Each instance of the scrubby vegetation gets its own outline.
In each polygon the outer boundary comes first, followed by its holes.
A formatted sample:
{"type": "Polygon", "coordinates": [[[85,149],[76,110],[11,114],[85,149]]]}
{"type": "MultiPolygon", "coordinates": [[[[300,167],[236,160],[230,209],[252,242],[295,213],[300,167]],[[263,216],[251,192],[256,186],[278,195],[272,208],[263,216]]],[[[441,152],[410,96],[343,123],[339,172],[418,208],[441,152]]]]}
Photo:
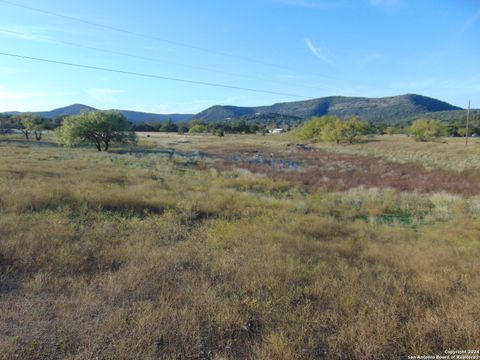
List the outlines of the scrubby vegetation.
{"type": "MultiPolygon", "coordinates": [[[[441,163],[431,165],[430,171],[416,162],[399,166],[398,184],[385,180],[374,183],[365,174],[375,166],[383,166],[383,172],[394,171],[395,163],[364,155],[372,145],[385,150],[393,137],[376,138],[377,142],[343,147],[332,145],[320,152],[310,149],[291,149],[288,136],[272,137],[267,144],[264,137],[194,137],[142,138],[138,152],[124,153],[120,147],[107,154],[87,148],[61,148],[48,141],[28,142],[10,134],[0,140],[0,343],[3,358],[39,359],[143,358],[214,359],[224,358],[289,359],[398,359],[414,354],[438,354],[447,349],[474,349],[479,347],[480,281],[477,272],[480,256],[480,199],[459,187],[448,187],[441,163]],[[301,164],[299,168],[283,168],[277,163],[249,170],[249,157],[256,158],[265,153],[272,159],[286,157],[301,164]],[[335,180],[343,186],[311,186],[295,180],[294,174],[308,178],[315,164],[319,164],[316,177],[335,180]],[[167,141],[180,155],[200,150],[210,156],[160,156],[167,141]],[[436,186],[416,189],[409,186],[422,178],[436,186]],[[358,152],[348,158],[331,151],[358,152]]],[[[458,169],[458,178],[465,178],[464,187],[480,181],[480,167],[466,171],[458,169]]],[[[423,145],[405,137],[397,146],[399,152],[424,151],[423,145]]],[[[445,154],[452,150],[452,162],[456,162],[456,144],[434,143],[445,154]]],[[[467,151],[478,157],[478,149],[473,147],[467,151]]]]}
{"type": "MultiPolygon", "coordinates": [[[[466,137],[466,129],[463,127],[466,123],[466,119],[457,119],[444,124],[434,119],[421,118],[405,124],[390,124],[381,123],[373,124],[354,116],[343,120],[336,116],[330,115],[319,117],[314,117],[302,125],[297,132],[297,136],[300,140],[317,142],[319,141],[336,143],[338,144],[342,142],[352,144],[359,141],[362,135],[383,134],[393,135],[396,134],[405,134],[410,136],[417,141],[423,142],[434,141],[442,136],[457,137],[466,137]]],[[[480,132],[480,121],[474,115],[470,120],[470,129],[469,136],[478,136],[480,132]]]]}
{"type": "Polygon", "coordinates": [[[322,140],[326,142],[333,142],[339,144],[342,140],[352,144],[358,140],[360,136],[372,131],[368,122],[362,120],[355,116],[341,121],[340,117],[328,115],[330,116],[315,117],[304,124],[298,132],[298,137],[302,140],[322,140]]]}
{"type": "Polygon", "coordinates": [[[314,117],[329,115],[345,118],[353,116],[358,116],[375,123],[402,122],[415,119],[426,113],[434,114],[441,111],[447,113],[457,111],[461,109],[436,99],[414,94],[405,94],[407,95],[379,98],[347,97],[337,96],[290,102],[278,103],[271,106],[250,107],[224,106],[214,106],[196,115],[199,119],[207,121],[216,121],[228,118],[235,119],[242,117],[276,113],[278,115],[298,117],[304,120],[314,117]]]}
{"type": "Polygon", "coordinates": [[[139,124],[133,125],[133,129],[136,131],[161,132],[182,133],[190,132],[193,133],[206,133],[217,134],[223,132],[223,133],[238,134],[254,134],[257,132],[265,132],[267,128],[274,128],[280,126],[284,126],[284,128],[290,128],[290,123],[284,123],[278,120],[273,119],[271,123],[267,123],[261,124],[258,119],[252,120],[254,121],[241,119],[232,121],[228,120],[220,121],[209,123],[196,119],[191,120],[191,121],[179,123],[174,123],[170,121],[163,122],[139,124]]]}
{"type": "Polygon", "coordinates": [[[408,133],[417,141],[430,141],[439,138],[442,134],[442,128],[439,122],[435,120],[421,119],[416,119],[413,123],[408,133]]]}

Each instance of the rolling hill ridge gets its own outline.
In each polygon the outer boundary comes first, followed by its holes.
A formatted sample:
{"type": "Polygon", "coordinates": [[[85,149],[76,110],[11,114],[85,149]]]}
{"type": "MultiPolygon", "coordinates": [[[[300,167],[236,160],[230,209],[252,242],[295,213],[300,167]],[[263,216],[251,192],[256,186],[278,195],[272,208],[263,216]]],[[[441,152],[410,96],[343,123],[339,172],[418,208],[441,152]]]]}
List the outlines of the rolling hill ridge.
{"type": "MultiPolygon", "coordinates": [[[[375,123],[383,122],[390,123],[402,123],[423,116],[432,118],[437,114],[443,118],[447,118],[458,115],[461,108],[440,100],[416,94],[408,94],[397,96],[377,98],[333,96],[301,101],[277,103],[269,106],[245,107],[226,105],[219,105],[213,106],[197,114],[159,114],[125,110],[119,110],[133,123],[138,124],[148,122],[161,122],[169,119],[175,122],[181,122],[193,119],[209,122],[214,122],[244,118],[256,119],[260,122],[269,121],[276,116],[283,118],[290,118],[299,121],[307,120],[313,116],[336,115],[342,118],[355,115],[375,123]]],[[[36,112],[43,117],[50,118],[79,114],[83,110],[98,110],[90,106],[79,104],[75,104],[49,111],[36,112]]],[[[20,112],[9,112],[4,114],[17,114],[20,112]]]]}
{"type": "Polygon", "coordinates": [[[270,106],[250,107],[220,106],[214,106],[197,114],[194,118],[208,121],[218,121],[228,118],[233,119],[246,116],[269,114],[273,113],[286,116],[294,116],[307,119],[313,116],[336,115],[342,118],[355,115],[373,122],[396,122],[423,114],[442,111],[450,111],[461,110],[461,108],[436,99],[414,94],[408,94],[399,96],[376,98],[334,96],[302,101],[279,103],[270,106]]]}
{"type": "MultiPolygon", "coordinates": [[[[165,121],[169,119],[175,122],[187,121],[193,117],[193,114],[161,114],[142,112],[127,110],[117,110],[124,114],[130,122],[138,124],[151,121],[152,122],[158,122],[165,121]]],[[[100,110],[83,104],[73,104],[68,106],[47,111],[34,112],[37,114],[45,118],[54,118],[79,114],[84,111],[100,110]]],[[[22,112],[15,111],[10,112],[5,112],[2,114],[11,115],[19,114],[22,112]]]]}

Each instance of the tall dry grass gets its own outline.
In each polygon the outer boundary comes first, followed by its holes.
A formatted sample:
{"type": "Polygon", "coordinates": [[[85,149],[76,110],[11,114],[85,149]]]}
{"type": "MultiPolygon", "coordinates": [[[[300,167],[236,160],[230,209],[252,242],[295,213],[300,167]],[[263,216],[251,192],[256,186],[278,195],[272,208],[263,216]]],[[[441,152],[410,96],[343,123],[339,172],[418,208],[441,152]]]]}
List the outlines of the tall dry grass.
{"type": "Polygon", "coordinates": [[[399,163],[419,163],[430,169],[440,169],[461,172],[469,170],[480,170],[480,164],[479,158],[480,152],[479,140],[474,138],[470,140],[469,145],[465,146],[465,138],[443,138],[434,142],[417,142],[405,135],[384,135],[382,136],[375,136],[368,139],[363,143],[349,146],[336,146],[332,144],[320,143],[313,145],[317,148],[333,152],[348,154],[372,156],[399,163]]]}
{"type": "Polygon", "coordinates": [[[280,181],[242,171],[220,173],[203,164],[182,164],[169,159],[97,154],[84,149],[66,150],[0,143],[0,357],[7,359],[113,359],[225,359],[395,359],[413,355],[439,354],[448,349],[475,349],[480,345],[479,302],[480,228],[478,198],[464,198],[446,193],[427,194],[399,192],[391,189],[354,189],[344,192],[304,192],[280,181]]]}

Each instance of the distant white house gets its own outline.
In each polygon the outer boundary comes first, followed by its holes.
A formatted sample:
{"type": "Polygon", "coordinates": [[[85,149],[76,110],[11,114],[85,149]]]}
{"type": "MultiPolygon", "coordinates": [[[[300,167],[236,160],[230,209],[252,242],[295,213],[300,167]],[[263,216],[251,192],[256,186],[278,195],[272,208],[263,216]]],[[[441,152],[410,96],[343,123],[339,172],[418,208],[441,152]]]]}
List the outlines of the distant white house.
{"type": "Polygon", "coordinates": [[[269,132],[271,134],[279,134],[285,131],[284,130],[283,128],[273,128],[275,129],[270,129],[269,132]]]}

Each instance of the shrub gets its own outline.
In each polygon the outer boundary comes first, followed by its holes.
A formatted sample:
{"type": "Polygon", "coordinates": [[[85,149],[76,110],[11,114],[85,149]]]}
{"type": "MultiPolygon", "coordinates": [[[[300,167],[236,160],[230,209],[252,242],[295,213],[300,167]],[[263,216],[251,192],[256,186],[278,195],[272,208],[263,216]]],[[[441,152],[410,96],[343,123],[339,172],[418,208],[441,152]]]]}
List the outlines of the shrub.
{"type": "Polygon", "coordinates": [[[357,141],[359,136],[365,134],[368,128],[368,122],[362,121],[359,117],[354,116],[349,118],[342,123],[341,129],[342,129],[341,133],[342,137],[346,140],[351,144],[357,141]]]}
{"type": "Polygon", "coordinates": [[[314,117],[310,120],[305,123],[302,127],[298,133],[298,137],[302,140],[318,140],[324,138],[323,132],[326,126],[333,128],[336,123],[340,122],[339,118],[335,116],[323,116],[321,117],[314,117]]]}
{"type": "Polygon", "coordinates": [[[194,125],[189,129],[189,133],[206,133],[208,132],[208,128],[204,125],[194,125]]]}
{"type": "Polygon", "coordinates": [[[223,128],[219,128],[214,130],[214,135],[221,137],[225,136],[224,135],[224,131],[223,128]]]}
{"type": "Polygon", "coordinates": [[[409,132],[412,137],[417,141],[421,141],[425,142],[427,141],[431,141],[441,136],[441,132],[442,130],[441,126],[439,122],[435,120],[422,119],[418,119],[413,122],[409,132]]]}
{"type": "Polygon", "coordinates": [[[160,130],[162,132],[177,132],[178,130],[178,126],[173,121],[169,119],[161,125],[160,130]]]}
{"type": "Polygon", "coordinates": [[[349,118],[343,121],[336,116],[324,116],[319,118],[312,118],[310,121],[306,122],[299,132],[298,137],[302,140],[322,140],[326,142],[331,142],[340,143],[342,140],[352,144],[357,141],[359,136],[366,133],[369,126],[368,122],[362,120],[355,116],[349,118]]]}

